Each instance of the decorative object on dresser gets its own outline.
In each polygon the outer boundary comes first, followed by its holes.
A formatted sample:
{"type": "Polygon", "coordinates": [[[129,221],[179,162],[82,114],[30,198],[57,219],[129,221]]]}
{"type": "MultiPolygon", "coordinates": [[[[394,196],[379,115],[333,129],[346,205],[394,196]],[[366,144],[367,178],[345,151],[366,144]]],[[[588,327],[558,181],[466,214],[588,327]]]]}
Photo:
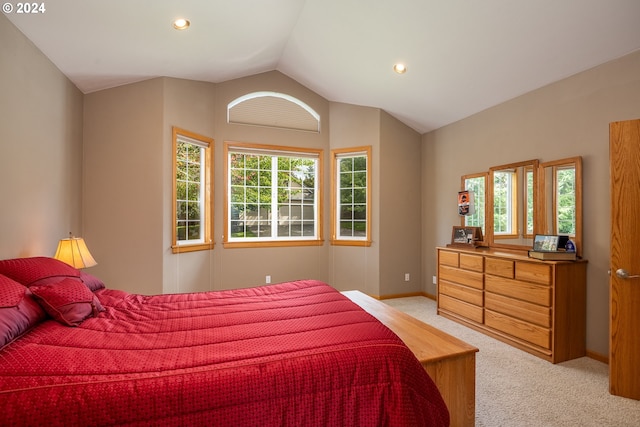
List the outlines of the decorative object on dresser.
{"type": "Polygon", "coordinates": [[[471,215],[475,213],[474,195],[473,191],[470,191],[466,189],[458,192],[458,214],[462,216],[471,215]]]}
{"type": "Polygon", "coordinates": [[[574,246],[572,250],[567,250],[566,247],[571,241],[568,236],[554,235],[536,235],[534,239],[533,250],[529,250],[528,254],[530,258],[534,258],[542,260],[562,260],[575,261],[577,258],[574,246]]]}
{"type": "Polygon", "coordinates": [[[452,231],[451,243],[447,246],[456,247],[463,247],[472,248],[477,247],[481,245],[483,241],[482,230],[480,227],[471,227],[453,226],[452,231]]]}
{"type": "Polygon", "coordinates": [[[529,257],[545,261],[557,260],[574,261],[577,259],[575,252],[559,251],[541,251],[531,250],[527,252],[529,257]]]}
{"type": "Polygon", "coordinates": [[[465,249],[448,247],[437,249],[438,272],[437,277],[438,314],[482,332],[553,363],[586,356],[586,261],[541,261],[527,257],[526,251],[487,249],[465,249]]]}
{"type": "Polygon", "coordinates": [[[533,250],[538,251],[556,251],[560,249],[560,236],[556,235],[536,235],[534,239],[533,250]]]}

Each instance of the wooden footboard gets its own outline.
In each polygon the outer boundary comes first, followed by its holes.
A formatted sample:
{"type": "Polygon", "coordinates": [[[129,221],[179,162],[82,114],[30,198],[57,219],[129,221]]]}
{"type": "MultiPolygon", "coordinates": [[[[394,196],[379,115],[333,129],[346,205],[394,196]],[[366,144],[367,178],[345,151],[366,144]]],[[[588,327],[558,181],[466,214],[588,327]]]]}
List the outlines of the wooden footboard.
{"type": "Polygon", "coordinates": [[[475,426],[475,354],[478,349],[462,341],[358,291],[347,291],[342,293],[380,321],[399,336],[412,351],[436,384],[450,412],[451,422],[451,427],[466,426],[475,426]]]}

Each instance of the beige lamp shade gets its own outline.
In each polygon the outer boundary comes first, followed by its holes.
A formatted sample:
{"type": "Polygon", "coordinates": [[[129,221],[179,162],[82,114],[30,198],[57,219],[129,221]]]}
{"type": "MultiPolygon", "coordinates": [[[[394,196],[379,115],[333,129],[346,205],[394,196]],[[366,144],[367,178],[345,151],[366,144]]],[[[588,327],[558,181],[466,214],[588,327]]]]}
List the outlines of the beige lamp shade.
{"type": "Polygon", "coordinates": [[[90,253],[83,238],[70,236],[69,238],[60,240],[54,258],[64,262],[78,269],[90,267],[97,265],[97,263],[90,253]]]}

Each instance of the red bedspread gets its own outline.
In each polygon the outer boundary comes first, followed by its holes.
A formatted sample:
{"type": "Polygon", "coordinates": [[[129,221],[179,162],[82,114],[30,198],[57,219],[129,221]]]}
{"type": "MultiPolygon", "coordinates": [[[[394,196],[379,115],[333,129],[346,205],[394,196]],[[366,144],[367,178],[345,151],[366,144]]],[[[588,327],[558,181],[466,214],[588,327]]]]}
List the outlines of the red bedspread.
{"type": "Polygon", "coordinates": [[[309,426],[448,426],[448,412],[436,387],[407,347],[387,328],[331,287],[319,281],[298,281],[242,290],[187,294],[144,296],[106,289],[96,292],[106,311],[74,328],[49,319],[0,351],[0,425],[106,425],[309,426]]]}

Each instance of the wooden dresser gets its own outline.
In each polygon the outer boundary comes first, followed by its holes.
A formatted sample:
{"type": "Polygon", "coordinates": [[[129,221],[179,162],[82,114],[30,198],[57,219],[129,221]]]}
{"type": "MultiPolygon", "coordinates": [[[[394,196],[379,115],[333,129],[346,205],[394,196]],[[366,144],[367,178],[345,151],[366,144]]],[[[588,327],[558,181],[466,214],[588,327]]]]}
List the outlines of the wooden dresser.
{"type": "Polygon", "coordinates": [[[462,249],[450,247],[437,248],[438,280],[438,314],[468,326],[516,347],[554,363],[586,356],[586,261],[544,261],[528,258],[526,252],[489,249],[462,249]]]}

